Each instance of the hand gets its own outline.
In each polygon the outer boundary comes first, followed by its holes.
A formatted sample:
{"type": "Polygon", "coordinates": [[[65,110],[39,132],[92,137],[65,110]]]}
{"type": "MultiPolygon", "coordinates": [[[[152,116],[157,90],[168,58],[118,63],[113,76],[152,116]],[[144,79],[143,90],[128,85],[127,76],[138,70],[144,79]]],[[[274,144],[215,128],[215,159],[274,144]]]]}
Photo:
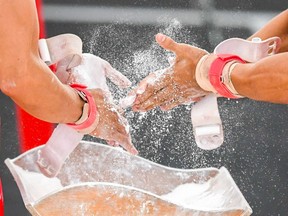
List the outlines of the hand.
{"type": "Polygon", "coordinates": [[[82,56],[81,64],[78,66],[66,71],[61,71],[61,77],[66,77],[65,82],[69,84],[74,83],[80,83],[86,85],[90,89],[100,88],[108,93],[110,91],[106,83],[106,78],[108,78],[116,85],[121,88],[126,88],[131,86],[131,81],[124,76],[123,74],[112,67],[109,62],[106,61],[97,56],[85,52],[82,56]]]}
{"type": "Polygon", "coordinates": [[[162,47],[167,50],[174,52],[176,56],[174,63],[169,67],[165,69],[151,73],[150,75],[140,82],[138,86],[129,94],[131,95],[136,94],[137,96],[132,107],[134,111],[148,111],[158,106],[163,110],[169,110],[179,105],[197,100],[208,93],[200,88],[196,81],[195,74],[196,66],[201,57],[208,54],[205,50],[186,44],[181,44],[174,41],[169,37],[162,34],[156,34],[156,42],[162,47]]]}
{"type": "Polygon", "coordinates": [[[115,69],[106,61],[92,54],[82,54],[82,61],[80,65],[71,69],[71,70],[65,72],[67,76],[66,83],[80,83],[88,86],[94,98],[97,108],[99,121],[94,131],[89,134],[104,139],[105,139],[109,145],[116,146],[120,145],[132,154],[137,154],[137,151],[131,142],[131,137],[129,131],[129,126],[127,120],[120,114],[121,110],[113,103],[113,98],[106,83],[106,77],[107,77],[118,86],[122,88],[130,87],[131,83],[124,75],[115,69]]]}
{"type": "Polygon", "coordinates": [[[62,34],[47,39],[46,41],[50,54],[51,60],[51,64],[57,64],[57,69],[56,74],[60,81],[65,84],[76,82],[87,85],[90,88],[100,88],[109,91],[108,87],[106,84],[106,77],[110,79],[114,84],[122,88],[126,88],[130,86],[131,82],[120,72],[113,68],[110,63],[94,55],[86,53],[82,54],[82,41],[77,35],[69,34],[62,34]],[[77,71],[72,69],[76,67],[77,71]]]}
{"type": "Polygon", "coordinates": [[[47,39],[47,43],[51,56],[52,64],[57,63],[57,68],[56,75],[64,84],[80,83],[88,86],[95,101],[98,111],[99,121],[95,129],[89,134],[106,140],[108,144],[115,146],[121,145],[129,152],[133,154],[137,154],[137,151],[131,142],[131,137],[129,133],[129,128],[127,120],[122,116],[113,101],[112,96],[106,83],[106,77],[107,77],[118,86],[122,88],[130,87],[131,83],[124,75],[115,69],[106,61],[92,54],[82,54],[82,41],[78,36],[70,34],[64,34],[47,39]]]}
{"type": "Polygon", "coordinates": [[[127,121],[120,113],[117,106],[113,103],[109,95],[106,94],[104,90],[98,89],[93,89],[95,90],[90,90],[95,100],[98,111],[99,121],[94,131],[89,134],[106,140],[109,145],[116,146],[121,145],[125,149],[132,154],[137,154],[138,152],[131,142],[131,137],[129,131],[129,126],[127,121]]]}

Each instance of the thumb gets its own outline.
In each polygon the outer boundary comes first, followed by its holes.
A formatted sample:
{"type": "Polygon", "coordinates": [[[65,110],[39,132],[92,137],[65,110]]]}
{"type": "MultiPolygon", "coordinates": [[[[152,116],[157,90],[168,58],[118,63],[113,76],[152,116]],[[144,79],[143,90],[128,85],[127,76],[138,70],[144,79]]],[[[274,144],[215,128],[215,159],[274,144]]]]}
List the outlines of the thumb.
{"type": "Polygon", "coordinates": [[[179,44],[169,37],[161,33],[158,33],[155,37],[157,43],[163,48],[167,50],[171,51],[175,53],[179,51],[180,46],[179,44]]]}

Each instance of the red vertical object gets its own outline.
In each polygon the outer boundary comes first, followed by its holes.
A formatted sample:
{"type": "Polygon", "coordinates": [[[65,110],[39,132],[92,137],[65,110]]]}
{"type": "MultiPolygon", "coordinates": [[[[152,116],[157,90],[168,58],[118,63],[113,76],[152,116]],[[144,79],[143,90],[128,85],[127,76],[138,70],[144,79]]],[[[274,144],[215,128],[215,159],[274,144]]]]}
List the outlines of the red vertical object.
{"type": "Polygon", "coordinates": [[[2,187],[1,178],[0,181],[0,216],[4,216],[4,200],[3,196],[2,187]]]}
{"type": "MultiPolygon", "coordinates": [[[[33,117],[17,106],[16,107],[16,114],[18,131],[19,137],[20,151],[23,152],[35,147],[46,143],[51,134],[53,130],[53,124],[42,121],[33,117]]],[[[43,18],[42,4],[42,0],[36,0],[36,3],[38,15],[40,31],[40,33],[39,37],[41,38],[45,38],[45,24],[43,18]]]]}

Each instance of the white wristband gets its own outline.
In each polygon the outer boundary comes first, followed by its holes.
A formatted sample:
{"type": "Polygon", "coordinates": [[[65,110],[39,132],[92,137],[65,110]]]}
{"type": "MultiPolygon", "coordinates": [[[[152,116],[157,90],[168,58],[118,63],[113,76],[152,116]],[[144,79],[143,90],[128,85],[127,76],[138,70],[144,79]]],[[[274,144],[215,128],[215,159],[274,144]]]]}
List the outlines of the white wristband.
{"type": "Polygon", "coordinates": [[[205,65],[206,60],[208,59],[210,55],[208,54],[206,55],[204,55],[199,61],[196,66],[195,75],[196,81],[199,86],[204,90],[210,92],[217,93],[217,92],[211,84],[209,78],[209,68],[206,68],[205,65]]]}
{"type": "Polygon", "coordinates": [[[232,82],[231,78],[231,74],[236,65],[240,64],[239,63],[238,61],[233,61],[231,62],[230,62],[226,65],[225,66],[223,70],[222,77],[222,81],[223,83],[232,94],[238,98],[242,98],[245,96],[240,95],[235,88],[232,82]]]}

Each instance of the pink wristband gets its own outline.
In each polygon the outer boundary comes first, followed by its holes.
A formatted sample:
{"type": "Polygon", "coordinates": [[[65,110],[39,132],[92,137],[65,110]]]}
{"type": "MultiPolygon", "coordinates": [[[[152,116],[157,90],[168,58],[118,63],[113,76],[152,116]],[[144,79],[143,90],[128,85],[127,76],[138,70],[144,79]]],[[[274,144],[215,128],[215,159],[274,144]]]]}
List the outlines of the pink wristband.
{"type": "Polygon", "coordinates": [[[238,56],[234,55],[226,54],[217,54],[218,58],[213,61],[209,70],[209,80],[212,86],[214,87],[218,94],[219,94],[224,97],[231,98],[238,98],[226,87],[222,81],[222,74],[224,66],[229,62],[235,60],[240,62],[241,63],[245,63],[245,61],[238,56]]]}
{"type": "Polygon", "coordinates": [[[81,98],[85,100],[85,99],[89,106],[88,117],[83,123],[79,124],[71,123],[67,123],[67,125],[76,130],[80,132],[83,131],[85,131],[85,133],[90,133],[85,130],[89,128],[95,123],[95,122],[97,119],[97,108],[94,99],[91,94],[88,90],[85,89],[88,88],[84,85],[78,84],[72,84],[71,87],[77,90],[82,94],[81,98]]]}

